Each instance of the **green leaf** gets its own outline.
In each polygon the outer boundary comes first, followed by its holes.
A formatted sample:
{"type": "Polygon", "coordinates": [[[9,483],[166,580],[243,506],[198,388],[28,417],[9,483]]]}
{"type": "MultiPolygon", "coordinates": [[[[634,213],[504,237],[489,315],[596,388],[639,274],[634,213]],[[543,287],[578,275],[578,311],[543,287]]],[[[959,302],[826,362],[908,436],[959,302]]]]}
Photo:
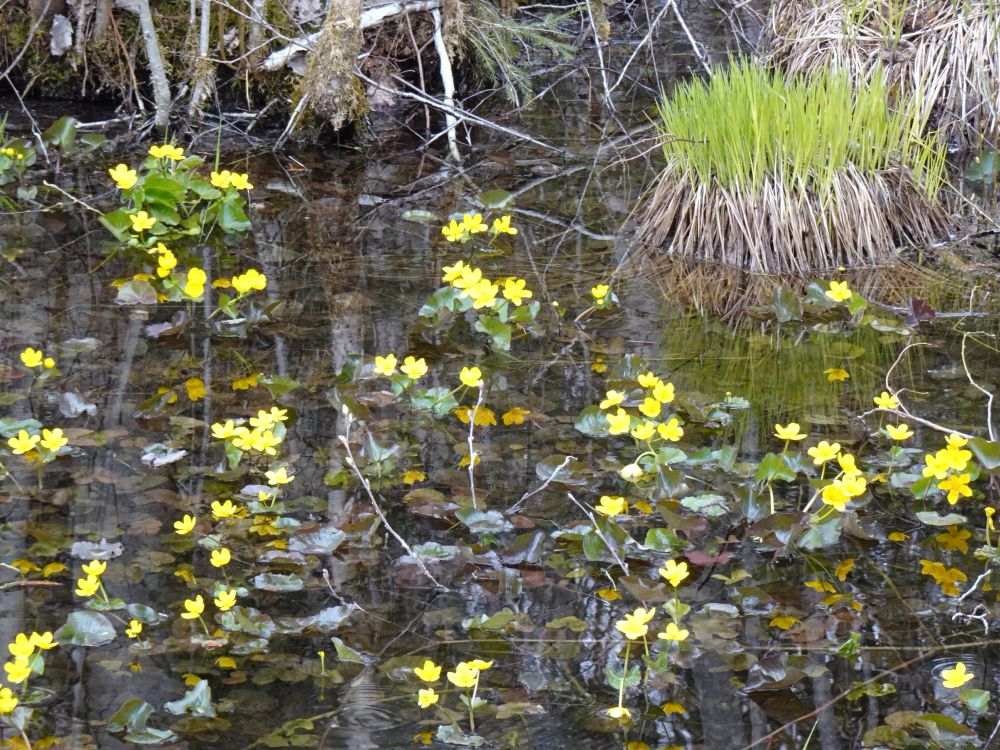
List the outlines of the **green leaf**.
{"type": "Polygon", "coordinates": [[[482,204],[488,210],[492,209],[497,210],[507,207],[512,201],[514,196],[510,192],[500,189],[492,189],[482,193],[479,197],[482,204]]]}
{"type": "Polygon", "coordinates": [[[961,701],[974,711],[978,713],[985,713],[988,711],[990,698],[990,691],[979,689],[962,689],[959,694],[961,701]]]}
{"type": "Polygon", "coordinates": [[[649,528],[644,544],[647,549],[662,552],[673,552],[684,548],[685,544],[678,538],[674,532],[667,528],[659,527],[649,528]]]}
{"type": "Polygon", "coordinates": [[[252,226],[243,209],[244,200],[236,194],[224,199],[220,205],[219,224],[226,232],[243,232],[249,230],[252,226]]]}
{"type": "Polygon", "coordinates": [[[111,212],[103,216],[99,219],[100,223],[108,229],[115,238],[124,243],[130,240],[131,221],[125,211],[119,209],[111,212]]]}
{"type": "Polygon", "coordinates": [[[346,537],[345,533],[335,527],[328,526],[297,533],[288,539],[288,551],[311,555],[323,555],[330,554],[339,547],[346,537]]]}
{"type": "Polygon", "coordinates": [[[415,391],[410,394],[415,408],[432,411],[436,416],[446,416],[459,406],[450,389],[442,386],[420,391],[415,391]]]}
{"type": "Polygon", "coordinates": [[[362,654],[347,646],[341,638],[335,636],[330,639],[334,645],[339,660],[345,662],[362,664],[366,664],[367,660],[362,654]]]}
{"type": "Polygon", "coordinates": [[[597,406],[589,406],[582,411],[575,422],[575,428],[580,432],[591,437],[604,437],[608,435],[608,423],[605,413],[597,406]]]}
{"type": "Polygon", "coordinates": [[[968,444],[981,466],[988,471],[994,472],[1000,468],[1000,443],[991,442],[985,439],[977,437],[970,440],[968,444]]]}
{"type": "Polygon", "coordinates": [[[438,726],[435,738],[440,742],[451,745],[465,747],[478,747],[486,741],[481,737],[477,735],[466,735],[457,725],[451,724],[442,724],[438,726]]]}
{"type": "Polygon", "coordinates": [[[211,691],[207,680],[201,679],[181,699],[165,703],[163,709],[175,715],[184,715],[188,714],[199,717],[216,717],[216,711],[212,702],[211,691]]]}
{"type": "Polygon", "coordinates": [[[290,377],[284,376],[266,377],[258,379],[259,384],[266,388],[273,398],[277,399],[284,395],[293,391],[302,386],[299,382],[290,377]]]}
{"type": "Polygon", "coordinates": [[[577,633],[582,633],[589,627],[587,622],[574,616],[568,616],[559,618],[546,623],[545,627],[549,629],[561,629],[565,628],[577,633]]]}
{"type": "Polygon", "coordinates": [[[138,698],[134,697],[129,699],[108,719],[105,727],[109,732],[116,733],[127,730],[134,731],[145,729],[147,720],[154,710],[154,706],[138,698]]]}
{"type": "Polygon", "coordinates": [[[802,303],[799,297],[790,289],[780,286],[775,289],[772,306],[775,312],[777,321],[782,323],[794,320],[801,320],[803,311],[802,303]]]}
{"type": "Polygon", "coordinates": [[[966,523],[967,519],[965,516],[955,513],[950,513],[941,515],[933,511],[919,511],[915,513],[918,520],[927,525],[945,527],[943,526],[960,525],[966,523]]]}
{"type": "Polygon", "coordinates": [[[487,315],[485,316],[480,316],[475,325],[475,330],[490,335],[495,346],[504,351],[509,350],[511,342],[512,327],[492,316],[487,315]]]}
{"type": "MultiPolygon", "coordinates": [[[[609,660],[606,666],[606,679],[611,688],[615,690],[620,690],[622,685],[623,677],[622,672],[615,670],[609,660]]],[[[634,686],[638,684],[641,676],[639,664],[634,663],[630,663],[627,674],[624,675],[624,684],[626,689],[634,686]]]]}
{"type": "Polygon", "coordinates": [[[764,456],[759,465],[755,477],[755,481],[772,481],[776,479],[781,479],[787,481],[791,481],[795,479],[795,474],[787,464],[782,456],[773,453],[769,453],[764,456]]]}
{"type": "Polygon", "coordinates": [[[469,507],[460,509],[455,513],[456,517],[474,533],[478,534],[507,532],[513,528],[502,514],[494,510],[480,510],[469,507]]]}
{"type": "Polygon", "coordinates": [[[724,497],[716,494],[707,493],[686,497],[681,500],[681,505],[687,508],[710,518],[716,518],[726,514],[730,509],[724,497]]]}
{"type": "Polygon", "coordinates": [[[253,581],[255,589],[278,592],[288,592],[299,591],[304,588],[304,583],[299,575],[291,574],[261,573],[254,577],[253,581]]]}
{"type": "Polygon", "coordinates": [[[132,305],[153,305],[157,304],[158,296],[154,287],[147,281],[133,279],[125,282],[118,290],[116,298],[116,304],[125,306],[132,305]]]}
{"type": "Polygon", "coordinates": [[[66,623],[53,635],[59,643],[88,647],[100,646],[110,642],[116,637],[116,632],[110,620],[104,615],[98,612],[88,611],[76,611],[68,615],[66,623]]]}
{"type": "Polygon", "coordinates": [[[62,116],[53,123],[42,135],[43,140],[49,145],[56,146],[62,149],[66,153],[70,153],[73,149],[75,145],[78,121],[75,118],[67,116],[62,116]]]}

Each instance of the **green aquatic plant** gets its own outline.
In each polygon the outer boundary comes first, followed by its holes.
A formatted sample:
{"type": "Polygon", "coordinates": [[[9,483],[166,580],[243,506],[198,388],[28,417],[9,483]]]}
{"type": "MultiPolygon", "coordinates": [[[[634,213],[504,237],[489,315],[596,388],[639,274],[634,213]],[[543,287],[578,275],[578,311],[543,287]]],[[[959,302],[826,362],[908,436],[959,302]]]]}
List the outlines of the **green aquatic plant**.
{"type": "Polygon", "coordinates": [[[918,99],[899,97],[893,102],[886,77],[873,75],[867,85],[855,87],[847,74],[826,68],[790,78],[745,60],[715,70],[710,80],[685,83],[660,100],[657,123],[667,163],[643,212],[638,235],[651,247],[662,247],[672,256],[718,261],[759,272],[800,272],[840,265],[862,265],[885,259],[901,244],[930,242],[948,227],[947,213],[939,198],[944,183],[945,147],[934,135],[924,136],[924,121],[918,99]]]}

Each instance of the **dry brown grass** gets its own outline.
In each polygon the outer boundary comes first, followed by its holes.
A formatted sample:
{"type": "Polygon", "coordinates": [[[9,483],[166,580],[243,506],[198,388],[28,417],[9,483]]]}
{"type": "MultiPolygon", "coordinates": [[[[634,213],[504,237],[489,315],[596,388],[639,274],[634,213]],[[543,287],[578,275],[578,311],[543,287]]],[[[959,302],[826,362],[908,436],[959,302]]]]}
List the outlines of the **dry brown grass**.
{"type": "Polygon", "coordinates": [[[993,0],[777,0],[772,5],[763,48],[765,62],[794,73],[805,73],[829,66],[848,70],[856,81],[869,80],[884,70],[893,86],[904,94],[920,93],[930,125],[942,131],[951,147],[975,149],[1000,142],[1000,3],[993,0]]]}

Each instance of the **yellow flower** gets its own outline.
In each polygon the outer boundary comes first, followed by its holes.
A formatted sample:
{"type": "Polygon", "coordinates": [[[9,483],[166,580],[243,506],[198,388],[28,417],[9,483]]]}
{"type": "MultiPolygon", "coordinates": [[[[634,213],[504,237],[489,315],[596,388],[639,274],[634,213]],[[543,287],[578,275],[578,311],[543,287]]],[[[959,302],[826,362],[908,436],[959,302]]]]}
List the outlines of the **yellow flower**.
{"type": "Polygon", "coordinates": [[[414,674],[424,682],[434,682],[440,679],[441,671],[441,667],[437,665],[431,660],[425,660],[422,666],[413,669],[414,674]]]}
{"type": "Polygon", "coordinates": [[[462,269],[460,277],[452,282],[452,286],[458,289],[467,289],[472,287],[479,283],[483,280],[482,272],[480,269],[469,266],[462,269]]]}
{"type": "Polygon", "coordinates": [[[951,689],[960,688],[975,677],[974,673],[968,672],[964,662],[958,662],[953,669],[944,669],[941,674],[943,687],[951,689]]]}
{"type": "Polygon", "coordinates": [[[22,455],[30,451],[40,442],[41,438],[39,435],[29,435],[26,430],[21,429],[17,435],[8,439],[8,443],[14,455],[22,455]]]}
{"type": "Polygon", "coordinates": [[[425,709],[430,707],[437,703],[440,697],[433,688],[428,688],[418,690],[418,704],[421,709],[425,709]]]}
{"type": "Polygon", "coordinates": [[[235,606],[237,599],[237,591],[234,589],[229,589],[225,590],[221,590],[214,598],[214,602],[219,611],[225,612],[235,606]]]}
{"type": "Polygon", "coordinates": [[[855,458],[852,453],[843,453],[838,456],[838,463],[845,475],[849,477],[859,475],[861,474],[860,470],[857,468],[855,458]]]}
{"type": "Polygon", "coordinates": [[[181,618],[186,619],[197,619],[204,611],[205,605],[202,595],[198,594],[194,599],[186,599],[184,602],[185,611],[180,614],[181,618]]]}
{"type": "Polygon", "coordinates": [[[601,496],[599,505],[595,506],[595,510],[605,516],[615,516],[627,512],[628,505],[624,498],[619,496],[606,496],[601,496]]]}
{"type": "Polygon", "coordinates": [[[515,235],[519,232],[517,229],[511,226],[511,216],[505,215],[494,220],[492,228],[495,235],[504,234],[515,235]]]}
{"type": "Polygon", "coordinates": [[[51,357],[46,357],[43,362],[44,369],[53,369],[55,366],[55,360],[51,357]]]}
{"type": "Polygon", "coordinates": [[[941,533],[935,536],[935,540],[939,542],[947,551],[958,551],[965,555],[968,551],[968,544],[965,540],[971,537],[971,533],[965,529],[961,529],[957,526],[953,525],[948,527],[947,531],[941,533]]]}
{"type": "Polygon", "coordinates": [[[683,429],[679,425],[678,419],[675,417],[670,419],[667,423],[662,423],[657,426],[658,433],[661,438],[672,442],[676,442],[680,440],[684,433],[683,429]]]}
{"type": "Polygon", "coordinates": [[[138,179],[136,170],[130,168],[125,164],[119,164],[113,168],[108,170],[111,177],[118,187],[123,190],[129,189],[135,185],[138,179]]]}
{"type": "Polygon", "coordinates": [[[947,497],[948,502],[952,505],[956,504],[960,497],[971,497],[972,491],[968,485],[970,481],[970,475],[966,473],[949,476],[938,484],[938,488],[948,492],[947,497]]]}
{"type": "Polygon", "coordinates": [[[849,574],[853,570],[855,563],[855,558],[847,558],[838,564],[834,572],[835,577],[842,582],[844,582],[849,574]]]}
{"type": "Polygon", "coordinates": [[[231,553],[229,549],[224,547],[222,548],[216,549],[211,552],[210,562],[213,567],[222,568],[231,562],[231,553]]]}
{"type": "Polygon", "coordinates": [[[675,389],[672,383],[667,383],[659,382],[652,388],[652,394],[655,399],[664,404],[672,402],[675,397],[675,389]]]}
{"type": "Polygon", "coordinates": [[[507,279],[504,283],[503,296],[510,301],[516,306],[520,306],[525,299],[531,298],[533,294],[531,290],[525,289],[526,280],[522,279],[507,279]]]}
{"type": "Polygon", "coordinates": [[[841,447],[839,443],[835,443],[831,444],[824,440],[814,447],[808,449],[807,454],[813,458],[814,465],[818,466],[822,465],[838,456],[841,447]]]}
{"type": "Polygon", "coordinates": [[[850,376],[848,372],[841,368],[829,368],[823,371],[827,378],[828,382],[841,382],[847,380],[850,376]]]}
{"type": "Polygon", "coordinates": [[[77,579],[77,587],[75,592],[78,596],[85,597],[91,597],[97,592],[100,587],[100,581],[97,576],[89,575],[84,578],[77,579]]]}
{"type": "Polygon", "coordinates": [[[908,535],[902,532],[898,531],[891,531],[887,536],[887,540],[900,543],[907,541],[910,537],[908,535]]]}
{"type": "Polygon", "coordinates": [[[470,297],[473,301],[473,307],[478,310],[487,307],[492,307],[500,290],[498,285],[492,283],[487,279],[480,279],[477,283],[465,289],[460,297],[470,297]]]}
{"type": "Polygon", "coordinates": [[[826,296],[834,301],[841,302],[851,298],[853,294],[851,290],[849,289],[846,281],[830,281],[830,287],[825,293],[826,296]]]}
{"type": "Polygon", "coordinates": [[[197,523],[196,517],[190,514],[185,514],[180,521],[175,521],[173,525],[175,532],[179,535],[185,535],[191,532],[195,527],[197,523]]]}
{"type": "Polygon", "coordinates": [[[629,433],[631,417],[624,409],[618,408],[615,414],[609,414],[605,415],[609,426],[608,428],[609,434],[614,435],[629,433]]]}
{"type": "Polygon", "coordinates": [[[156,158],[168,158],[175,161],[183,159],[185,149],[168,144],[150,146],[149,154],[156,158]]]}
{"type": "Polygon", "coordinates": [[[926,465],[922,471],[923,477],[934,477],[940,480],[946,477],[951,463],[947,455],[947,450],[943,450],[933,454],[929,454],[925,455],[925,461],[926,465]]]}
{"type": "MultiPolygon", "coordinates": [[[[686,708],[681,704],[674,702],[669,702],[664,704],[661,708],[665,715],[678,714],[683,714],[687,713],[686,708]]],[[[664,748],[664,750],[678,750],[677,746],[670,748],[664,748]]]]}
{"type": "Polygon", "coordinates": [[[653,419],[659,416],[662,410],[662,405],[660,401],[652,397],[646,397],[639,406],[638,409],[643,415],[651,419],[653,419]]]}
{"type": "Polygon", "coordinates": [[[472,366],[474,367],[463,367],[460,374],[460,380],[463,385],[472,388],[477,388],[483,385],[482,373],[478,367],[472,366]]]}
{"type": "Polygon", "coordinates": [[[637,379],[640,386],[644,388],[652,388],[661,382],[659,377],[649,370],[647,372],[640,374],[637,379]]]}
{"type": "Polygon", "coordinates": [[[50,650],[59,644],[53,640],[54,636],[51,632],[38,633],[33,631],[30,636],[30,641],[33,647],[38,649],[41,651],[50,650]]]}
{"type": "Polygon", "coordinates": [[[206,394],[206,387],[204,382],[201,378],[193,377],[188,379],[183,383],[189,400],[194,401],[200,400],[204,398],[206,394]]]}
{"type": "Polygon", "coordinates": [[[885,431],[892,440],[901,442],[907,440],[915,434],[906,423],[898,425],[885,425],[885,431]]]}
{"type": "Polygon", "coordinates": [[[107,569],[107,561],[92,560],[91,562],[82,565],[82,570],[86,575],[91,576],[100,577],[107,569]]]}
{"type": "Polygon", "coordinates": [[[294,480],[294,476],[288,476],[286,467],[282,466],[276,470],[269,470],[265,471],[265,475],[270,486],[278,486],[290,483],[294,480]]]}
{"type": "Polygon", "coordinates": [[[468,268],[462,260],[458,260],[453,266],[443,266],[442,282],[450,283],[460,278],[464,270],[468,268]]]}
{"type": "Polygon", "coordinates": [[[450,243],[464,238],[466,234],[466,230],[464,226],[459,224],[456,220],[452,219],[448,225],[442,227],[441,232],[450,243]]]}
{"type": "Polygon", "coordinates": [[[16,657],[13,661],[4,664],[4,669],[7,673],[7,681],[15,684],[23,682],[28,679],[32,672],[28,657],[16,657]]]}
{"type": "Polygon", "coordinates": [[[51,430],[47,429],[42,430],[40,445],[48,451],[54,453],[58,451],[63,447],[68,444],[68,438],[64,437],[63,429],[59,428],[55,428],[51,430]]]}
{"type": "Polygon", "coordinates": [[[800,424],[793,422],[785,426],[778,424],[775,425],[775,431],[774,435],[781,440],[792,441],[800,441],[808,436],[804,433],[800,432],[800,424]]]}
{"type": "Polygon", "coordinates": [[[938,453],[938,457],[947,462],[949,469],[955,471],[963,471],[972,457],[972,455],[970,451],[949,446],[938,453]]]}
{"type": "Polygon", "coordinates": [[[18,706],[18,698],[9,687],[5,687],[0,690],[0,714],[7,714],[13,711],[18,706]]]}
{"type": "Polygon", "coordinates": [[[948,449],[956,449],[964,447],[968,443],[968,439],[961,436],[956,433],[951,433],[945,437],[948,449]]]}
{"type": "Polygon", "coordinates": [[[850,496],[845,489],[841,480],[837,480],[823,488],[822,493],[822,498],[823,502],[831,506],[838,512],[846,512],[846,503],[850,500],[850,496]]]}
{"type": "Polygon", "coordinates": [[[591,294],[594,300],[598,302],[602,301],[608,294],[611,288],[607,285],[599,284],[591,288],[591,294]]]}
{"type": "Polygon", "coordinates": [[[408,484],[409,485],[426,479],[426,475],[422,472],[418,470],[409,470],[403,474],[402,480],[404,484],[408,484]]]}
{"type": "Polygon", "coordinates": [[[648,610],[641,607],[636,609],[622,620],[616,622],[615,627],[621,632],[630,640],[635,640],[645,636],[648,631],[648,623],[654,616],[656,611],[655,607],[648,610]]]}
{"type": "Polygon", "coordinates": [[[625,396],[624,392],[613,390],[608,390],[605,397],[599,404],[601,409],[606,409],[617,406],[623,402],[625,396]]]}
{"type": "Polygon", "coordinates": [[[802,621],[800,619],[789,615],[782,616],[776,616],[769,621],[769,626],[777,627],[782,630],[785,630],[802,621]]]}
{"type": "Polygon", "coordinates": [[[525,409],[518,407],[514,407],[503,414],[501,418],[505,426],[520,425],[525,422],[525,418],[531,414],[530,410],[525,409]]]}
{"type": "Polygon", "coordinates": [[[669,622],[664,632],[662,632],[657,635],[658,639],[676,641],[680,642],[686,639],[689,634],[689,630],[680,628],[673,622],[669,622]]]}
{"type": "Polygon", "coordinates": [[[192,267],[187,273],[182,291],[187,297],[196,298],[203,296],[205,284],[207,279],[207,275],[205,271],[198,267],[192,267]]]}
{"type": "Polygon", "coordinates": [[[375,357],[374,373],[388,377],[395,372],[397,364],[397,360],[394,354],[391,353],[384,357],[380,356],[375,357]]]}
{"type": "Polygon", "coordinates": [[[20,359],[25,366],[31,368],[37,367],[43,364],[44,355],[41,351],[33,349],[32,347],[27,347],[20,353],[20,359]]]}
{"type": "Polygon", "coordinates": [[[643,477],[644,473],[641,467],[634,462],[623,467],[619,472],[621,478],[627,481],[635,482],[639,480],[643,477]]]}
{"type": "Polygon", "coordinates": [[[622,706],[616,706],[607,710],[608,715],[612,718],[622,721],[628,721],[631,716],[630,710],[622,706]]]}
{"type": "Polygon", "coordinates": [[[227,499],[225,502],[213,501],[211,505],[212,516],[217,520],[236,517],[241,514],[241,509],[234,505],[232,501],[227,499]]]}
{"type": "Polygon", "coordinates": [[[230,185],[232,175],[229,170],[224,170],[221,172],[212,171],[210,175],[210,180],[212,185],[217,188],[224,189],[230,185]]]}
{"type": "Polygon", "coordinates": [[[857,497],[861,495],[866,491],[867,483],[866,479],[859,474],[846,475],[839,480],[842,489],[850,497],[857,497]]]}
{"type": "Polygon", "coordinates": [[[171,270],[175,268],[177,264],[176,256],[169,250],[164,250],[157,258],[158,267],[157,268],[157,275],[161,278],[165,278],[169,275],[171,270]]]}
{"type": "Polygon", "coordinates": [[[214,423],[211,427],[213,437],[217,439],[227,439],[239,433],[239,429],[235,425],[233,420],[228,420],[224,423],[214,423]]]}
{"type": "Polygon", "coordinates": [[[240,275],[232,277],[231,282],[234,289],[241,295],[246,294],[252,291],[263,291],[267,285],[267,276],[252,268],[240,275]]]}
{"type": "Polygon", "coordinates": [[[125,630],[125,634],[130,638],[138,638],[143,629],[143,623],[135,619],[131,619],[128,626],[125,630]]]}
{"type": "Polygon", "coordinates": [[[485,671],[493,666],[493,660],[487,661],[478,658],[470,661],[468,663],[470,666],[480,671],[485,671]]]}
{"type": "Polygon", "coordinates": [[[11,655],[15,657],[29,657],[34,651],[34,646],[28,636],[23,633],[18,633],[15,638],[14,642],[8,644],[8,649],[11,655]]]}
{"type": "Polygon", "coordinates": [[[631,430],[632,437],[640,441],[647,441],[656,433],[656,427],[651,421],[644,421],[631,430]]]}
{"type": "Polygon", "coordinates": [[[231,175],[230,180],[233,187],[239,190],[251,190],[254,186],[249,181],[249,175],[245,173],[239,173],[233,172],[231,175]]]}
{"type": "Polygon", "coordinates": [[[488,227],[483,221],[482,215],[478,213],[474,214],[464,214],[462,223],[464,228],[471,234],[479,233],[487,231],[488,227]]]}
{"type": "Polygon", "coordinates": [[[883,409],[897,409],[900,405],[896,396],[890,394],[886,391],[883,391],[880,395],[874,398],[875,405],[883,409]]]}
{"type": "Polygon", "coordinates": [[[157,220],[153,217],[149,216],[147,212],[142,209],[135,214],[128,214],[129,218],[131,221],[133,231],[140,233],[153,227],[157,220]]]}
{"type": "Polygon", "coordinates": [[[401,372],[412,380],[416,381],[427,373],[428,368],[424,358],[417,359],[412,356],[407,356],[403,364],[400,368],[401,372]]]}
{"type": "Polygon", "coordinates": [[[674,560],[668,560],[658,571],[659,575],[668,581],[672,586],[677,587],[689,576],[688,564],[684,561],[678,562],[674,560]]]}
{"type": "Polygon", "coordinates": [[[460,662],[456,667],[455,671],[447,673],[447,679],[458,688],[469,688],[476,684],[480,671],[468,662],[460,662]]]}

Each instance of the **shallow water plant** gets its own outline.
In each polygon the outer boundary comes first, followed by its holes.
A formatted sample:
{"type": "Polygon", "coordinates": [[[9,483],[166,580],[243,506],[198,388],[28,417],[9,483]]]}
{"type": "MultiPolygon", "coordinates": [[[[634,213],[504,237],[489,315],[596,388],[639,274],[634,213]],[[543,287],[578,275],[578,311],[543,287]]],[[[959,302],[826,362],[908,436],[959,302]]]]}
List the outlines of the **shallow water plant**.
{"type": "Polygon", "coordinates": [[[644,211],[639,234],[651,247],[665,246],[670,255],[716,261],[763,272],[803,272],[809,269],[868,264],[886,259],[900,244],[929,242],[945,232],[949,222],[941,197],[946,148],[934,135],[924,136],[924,119],[917,99],[901,97],[893,101],[885,76],[873,75],[867,84],[856,89],[846,73],[825,69],[790,78],[747,61],[735,61],[729,67],[717,69],[710,80],[682,84],[658,104],[658,125],[667,164],[644,211]]]}

